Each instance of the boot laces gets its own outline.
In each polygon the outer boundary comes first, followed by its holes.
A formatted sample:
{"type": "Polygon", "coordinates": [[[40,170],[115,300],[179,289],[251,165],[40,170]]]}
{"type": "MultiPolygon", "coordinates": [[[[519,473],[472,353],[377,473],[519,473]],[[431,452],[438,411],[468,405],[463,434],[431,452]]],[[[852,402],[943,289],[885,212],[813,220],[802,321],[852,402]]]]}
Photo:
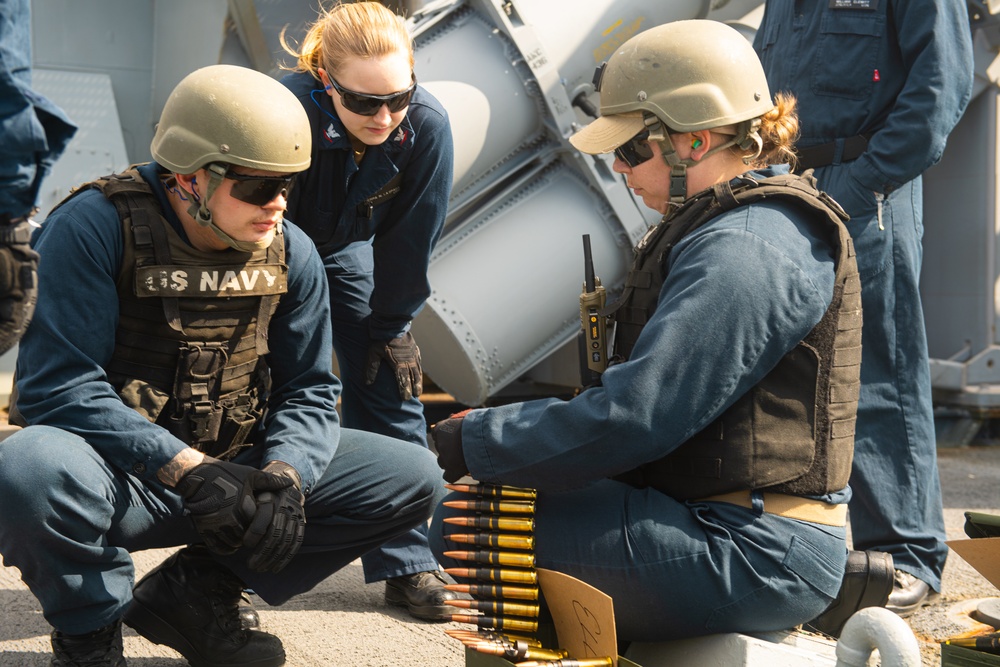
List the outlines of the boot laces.
{"type": "Polygon", "coordinates": [[[239,604],[244,588],[242,582],[234,576],[221,576],[215,579],[210,598],[214,614],[218,620],[221,628],[227,635],[242,636],[247,632],[243,629],[239,616],[239,604]]]}
{"type": "Polygon", "coordinates": [[[68,635],[55,631],[52,635],[52,644],[54,656],[53,667],[125,667],[120,630],[120,624],[117,622],[96,631],[82,635],[68,635]]]}

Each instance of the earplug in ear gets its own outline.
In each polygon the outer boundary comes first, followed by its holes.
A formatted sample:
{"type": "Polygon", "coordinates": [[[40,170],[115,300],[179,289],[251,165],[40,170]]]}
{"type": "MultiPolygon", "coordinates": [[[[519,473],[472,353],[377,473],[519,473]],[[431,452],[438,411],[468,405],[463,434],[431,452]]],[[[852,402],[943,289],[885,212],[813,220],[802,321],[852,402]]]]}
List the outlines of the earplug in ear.
{"type": "Polygon", "coordinates": [[[333,87],[329,84],[328,84],[324,86],[324,91],[327,91],[331,89],[333,87]]]}
{"type": "Polygon", "coordinates": [[[699,139],[695,139],[692,143],[692,149],[696,149],[700,147],[701,146],[703,142],[699,139]]]}

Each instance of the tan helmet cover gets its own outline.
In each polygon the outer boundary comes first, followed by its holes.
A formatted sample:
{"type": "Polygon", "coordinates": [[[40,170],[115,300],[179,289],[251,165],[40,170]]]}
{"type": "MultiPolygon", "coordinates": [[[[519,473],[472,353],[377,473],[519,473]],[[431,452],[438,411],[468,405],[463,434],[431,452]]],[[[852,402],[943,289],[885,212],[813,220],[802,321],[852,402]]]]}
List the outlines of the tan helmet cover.
{"type": "Polygon", "coordinates": [[[670,22],[644,31],[627,40],[608,60],[600,84],[600,117],[569,139],[575,147],[586,153],[604,153],[612,151],[644,129],[643,112],[655,115],[673,132],[687,132],[718,128],[757,118],[769,112],[774,107],[762,66],[749,41],[735,29],[719,21],[697,19],[670,22]]]}
{"type": "Polygon", "coordinates": [[[269,76],[252,69],[230,65],[213,65],[196,70],[179,82],[166,101],[150,147],[156,161],[174,173],[189,174],[210,163],[217,162],[274,172],[289,173],[302,171],[310,167],[311,131],[306,111],[291,91],[269,76]]]}

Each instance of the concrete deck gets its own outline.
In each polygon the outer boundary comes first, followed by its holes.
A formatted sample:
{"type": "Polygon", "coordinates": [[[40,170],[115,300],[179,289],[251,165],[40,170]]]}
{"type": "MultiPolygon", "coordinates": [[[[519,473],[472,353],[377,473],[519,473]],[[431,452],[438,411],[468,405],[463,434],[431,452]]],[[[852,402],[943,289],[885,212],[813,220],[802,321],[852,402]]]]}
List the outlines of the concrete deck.
{"type": "MultiPolygon", "coordinates": [[[[364,585],[360,563],[356,561],[312,591],[277,609],[259,603],[263,629],[282,637],[290,666],[423,667],[461,667],[465,664],[462,646],[442,632],[446,628],[458,628],[459,623],[433,624],[412,620],[404,611],[384,605],[382,585],[364,585]]],[[[963,539],[964,510],[975,510],[1000,514],[1000,446],[939,449],[939,458],[949,539],[963,539]]],[[[909,618],[909,623],[921,643],[924,667],[940,665],[938,642],[971,627],[969,612],[982,599],[1000,595],[997,590],[953,552],[946,568],[942,599],[909,618]]],[[[0,566],[0,667],[46,667],[50,661],[49,627],[43,619],[38,604],[21,581],[18,570],[0,566]]],[[[133,667],[180,667],[188,663],[172,650],[150,643],[126,628],[125,653],[133,667]]],[[[137,573],[139,578],[170,553],[170,549],[135,553],[137,573]]]]}

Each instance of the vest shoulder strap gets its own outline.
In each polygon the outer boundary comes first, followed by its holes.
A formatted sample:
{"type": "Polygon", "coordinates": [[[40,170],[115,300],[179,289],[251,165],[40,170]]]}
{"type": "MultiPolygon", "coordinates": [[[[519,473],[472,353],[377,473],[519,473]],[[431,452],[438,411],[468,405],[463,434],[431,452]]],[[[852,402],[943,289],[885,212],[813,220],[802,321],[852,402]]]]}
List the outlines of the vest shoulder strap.
{"type": "Polygon", "coordinates": [[[615,355],[620,358],[628,358],[641,329],[648,320],[658,298],[660,288],[666,279],[666,261],[673,248],[683,239],[716,217],[730,210],[771,198],[778,198],[799,203],[823,215],[831,224],[839,229],[840,240],[846,237],[850,247],[849,235],[843,223],[848,217],[841,207],[827,194],[818,190],[815,179],[810,171],[803,174],[782,174],[759,180],[746,176],[715,185],[692,197],[656,226],[640,241],[623,290],[618,299],[603,310],[602,314],[613,318],[616,322],[615,355]]]}

